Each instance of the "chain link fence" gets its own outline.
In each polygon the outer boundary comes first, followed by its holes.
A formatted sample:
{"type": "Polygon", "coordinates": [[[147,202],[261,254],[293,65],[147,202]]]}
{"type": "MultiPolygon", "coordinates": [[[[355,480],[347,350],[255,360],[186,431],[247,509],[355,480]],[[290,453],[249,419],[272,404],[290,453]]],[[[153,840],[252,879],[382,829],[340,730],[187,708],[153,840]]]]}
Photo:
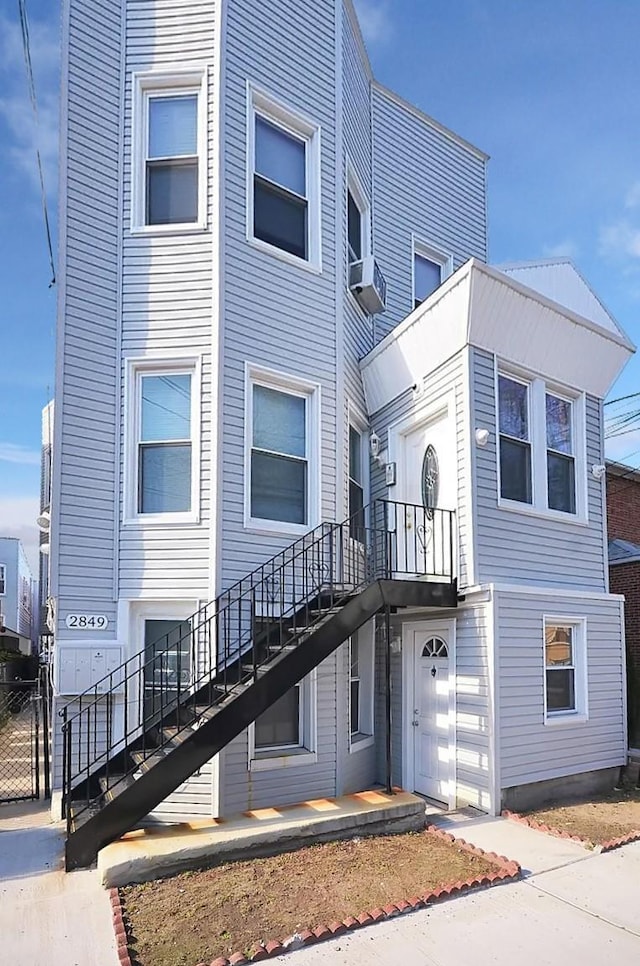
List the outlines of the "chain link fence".
{"type": "Polygon", "coordinates": [[[0,682],[0,803],[40,798],[40,768],[42,717],[42,699],[38,681],[20,681],[0,682]]]}

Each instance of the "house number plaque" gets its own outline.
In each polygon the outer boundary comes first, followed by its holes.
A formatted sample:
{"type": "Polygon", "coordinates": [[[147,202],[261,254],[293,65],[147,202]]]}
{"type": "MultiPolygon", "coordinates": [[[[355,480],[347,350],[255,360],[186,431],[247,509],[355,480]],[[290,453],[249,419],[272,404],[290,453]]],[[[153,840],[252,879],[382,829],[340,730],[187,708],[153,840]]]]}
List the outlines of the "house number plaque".
{"type": "Polygon", "coordinates": [[[65,623],[67,628],[77,630],[84,630],[88,629],[97,630],[106,630],[109,622],[105,615],[83,614],[69,614],[66,618],[65,623]]]}

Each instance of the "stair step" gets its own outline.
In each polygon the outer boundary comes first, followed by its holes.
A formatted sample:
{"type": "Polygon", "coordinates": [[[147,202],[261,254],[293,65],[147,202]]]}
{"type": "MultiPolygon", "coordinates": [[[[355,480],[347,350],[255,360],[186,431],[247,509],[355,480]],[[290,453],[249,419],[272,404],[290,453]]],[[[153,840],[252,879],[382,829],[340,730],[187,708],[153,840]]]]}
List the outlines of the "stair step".
{"type": "Polygon", "coordinates": [[[125,788],[129,787],[133,784],[134,780],[133,776],[121,774],[123,775],[112,775],[107,778],[102,776],[99,780],[100,787],[102,791],[105,802],[109,802],[114,801],[117,797],[125,788]]]}
{"type": "Polygon", "coordinates": [[[169,752],[162,749],[151,751],[151,754],[140,751],[130,753],[130,757],[137,766],[137,769],[142,772],[147,772],[156,764],[165,758],[169,752]]]}

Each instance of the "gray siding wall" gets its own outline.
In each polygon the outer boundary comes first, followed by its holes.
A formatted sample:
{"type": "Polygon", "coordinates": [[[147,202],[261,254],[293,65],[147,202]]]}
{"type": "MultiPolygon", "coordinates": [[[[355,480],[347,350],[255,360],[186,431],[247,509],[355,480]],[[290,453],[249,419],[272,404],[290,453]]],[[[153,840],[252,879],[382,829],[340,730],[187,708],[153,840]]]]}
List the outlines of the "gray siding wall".
{"type": "Polygon", "coordinates": [[[607,599],[572,598],[569,591],[566,596],[520,595],[502,592],[496,593],[499,692],[501,788],[505,788],[582,772],[621,765],[626,762],[626,728],[624,708],[624,643],[619,600],[607,599]],[[545,726],[543,706],[544,676],[543,615],[586,618],[589,719],[584,723],[545,726]]]}
{"type": "MultiPolygon", "coordinates": [[[[471,548],[471,506],[470,469],[468,465],[468,435],[470,431],[468,412],[468,391],[465,366],[469,351],[465,348],[429,375],[425,383],[425,392],[418,403],[427,409],[445,393],[453,391],[455,398],[456,451],[457,467],[457,495],[456,524],[458,536],[458,578],[460,587],[467,586],[471,569],[470,564],[471,548]]],[[[381,450],[387,448],[389,427],[411,415],[417,407],[412,390],[408,390],[376,413],[372,420],[372,428],[381,439],[381,450]]],[[[371,466],[372,490],[372,499],[398,499],[395,487],[386,487],[383,468],[373,462],[371,466]]]]}
{"type": "Polygon", "coordinates": [[[412,269],[412,234],[452,255],[455,269],[472,256],[487,261],[486,190],[486,173],[484,160],[395,100],[388,93],[376,86],[373,90],[373,175],[375,200],[374,221],[374,252],[388,283],[386,312],[376,318],[376,333],[379,339],[413,310],[412,269]]]}
{"type": "MultiPolygon", "coordinates": [[[[371,90],[368,72],[354,27],[345,6],[343,10],[342,52],[342,121],[345,158],[359,181],[370,205],[373,209],[371,90]]],[[[345,278],[341,287],[343,308],[345,387],[348,398],[363,411],[366,410],[358,362],[373,345],[374,321],[361,310],[348,288],[348,258],[346,224],[347,169],[344,162],[338,190],[343,201],[339,250],[340,255],[337,267],[339,279],[345,278]]],[[[345,425],[348,415],[345,410],[345,425]]]]}
{"type": "Polygon", "coordinates": [[[291,537],[248,532],[243,526],[245,363],[271,368],[321,384],[321,427],[322,518],[334,519],[336,502],[336,352],[335,222],[336,48],[335,3],[325,1],[305,6],[291,0],[283,0],[273,7],[244,0],[228,0],[226,14],[224,94],[225,104],[224,155],[224,286],[221,309],[224,328],[222,483],[221,587],[228,586],[292,541],[291,537]],[[246,236],[246,166],[247,80],[321,126],[322,275],[288,263],[248,243],[246,236]]]}
{"type": "MultiPolygon", "coordinates": [[[[248,732],[244,732],[228,745],[221,754],[222,761],[220,808],[220,815],[229,815],[257,808],[293,804],[310,799],[334,795],[336,791],[336,773],[337,763],[336,740],[337,697],[339,693],[336,655],[333,655],[317,667],[316,677],[317,697],[317,762],[306,765],[298,765],[292,759],[292,765],[265,771],[250,771],[248,767],[248,732]]],[[[342,688],[343,700],[346,705],[346,696],[342,688]]]]}
{"type": "MultiPolygon", "coordinates": [[[[336,653],[337,665],[337,700],[336,713],[338,765],[337,773],[338,777],[336,794],[345,794],[370,788],[377,781],[376,756],[376,697],[377,689],[376,646],[374,650],[374,673],[373,678],[374,700],[374,742],[365,747],[354,746],[350,751],[350,671],[349,646],[346,642],[336,653]]],[[[370,641],[371,624],[365,624],[359,633],[370,641]]],[[[369,700],[362,684],[362,701],[369,700]]]]}
{"type": "MultiPolygon", "coordinates": [[[[185,63],[206,66],[208,73],[208,134],[207,225],[211,225],[218,148],[213,136],[217,92],[214,88],[214,70],[219,38],[215,34],[217,0],[182,0],[177,13],[174,5],[148,2],[127,4],[125,55],[124,137],[122,279],[122,376],[119,391],[124,394],[124,358],[158,350],[167,353],[189,350],[202,358],[201,420],[200,525],[169,527],[137,525],[121,527],[119,547],[119,596],[125,598],[154,598],[209,597],[209,555],[210,482],[213,457],[210,451],[212,409],[211,364],[213,242],[210,230],[135,234],[131,233],[132,135],[133,71],[168,70],[185,63]]],[[[121,409],[121,457],[124,461],[126,415],[123,402],[121,409]]],[[[124,514],[121,478],[120,519],[124,514]]]]}
{"type": "Polygon", "coordinates": [[[570,522],[498,508],[495,384],[493,355],[477,349],[472,349],[472,397],[471,410],[473,427],[489,429],[489,441],[485,448],[474,447],[474,502],[477,554],[477,582],[502,581],[604,591],[606,587],[606,564],[604,546],[604,487],[588,472],[592,464],[602,462],[601,424],[601,403],[593,397],[586,397],[586,412],[588,504],[588,525],[584,526],[570,522]],[[515,531],[518,537],[517,541],[512,540],[515,531]]]}
{"type": "Polygon", "coordinates": [[[58,627],[63,629],[66,615],[73,610],[106,614],[112,623],[115,618],[114,569],[118,453],[116,449],[116,404],[118,328],[118,259],[121,60],[120,56],[121,0],[67,0],[65,14],[68,19],[67,51],[63,68],[67,96],[62,115],[60,266],[62,281],[59,295],[56,394],[56,454],[54,483],[57,499],[53,525],[53,560],[58,627]]]}
{"type": "Polygon", "coordinates": [[[491,767],[490,763],[491,749],[492,711],[490,697],[491,654],[490,650],[491,612],[486,603],[481,603],[459,609],[456,625],[456,777],[458,800],[472,804],[484,809],[490,809],[491,767]]]}

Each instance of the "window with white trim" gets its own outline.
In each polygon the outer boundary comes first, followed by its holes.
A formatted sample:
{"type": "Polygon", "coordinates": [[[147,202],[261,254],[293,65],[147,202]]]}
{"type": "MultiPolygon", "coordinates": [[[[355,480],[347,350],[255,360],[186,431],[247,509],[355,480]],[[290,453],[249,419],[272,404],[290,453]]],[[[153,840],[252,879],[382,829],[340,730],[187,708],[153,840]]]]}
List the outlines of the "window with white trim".
{"type": "Polygon", "coordinates": [[[315,442],[316,402],[317,393],[311,388],[293,381],[281,382],[276,378],[254,376],[249,379],[248,392],[247,423],[248,435],[247,524],[287,530],[291,528],[307,529],[315,524],[318,462],[315,442]]]}
{"type": "Polygon", "coordinates": [[[572,402],[547,391],[546,398],[547,475],[548,485],[548,508],[575,514],[576,505],[575,460],[573,448],[573,431],[572,402]]]}
{"type": "Polygon", "coordinates": [[[248,237],[293,261],[308,263],[320,268],[320,202],[319,179],[320,156],[318,127],[259,92],[250,88],[249,127],[250,175],[248,189],[248,237]]]}
{"type": "Polygon", "coordinates": [[[347,205],[346,216],[347,235],[346,239],[347,251],[347,274],[350,265],[363,259],[370,254],[371,244],[370,245],[371,217],[370,206],[360,182],[353,170],[348,165],[347,176],[347,205]]]}
{"type": "Polygon", "coordinates": [[[586,714],[587,699],[586,690],[586,661],[585,622],[558,618],[545,618],[544,625],[545,708],[547,722],[560,718],[586,714]]]}
{"type": "Polygon", "coordinates": [[[527,384],[501,374],[498,379],[499,387],[500,476],[501,480],[501,494],[502,498],[530,504],[532,501],[532,482],[531,445],[529,433],[529,389],[527,384]]]}
{"type": "Polygon", "coordinates": [[[349,639],[349,664],[350,668],[349,687],[349,703],[350,743],[352,747],[368,739],[373,735],[374,727],[373,717],[374,711],[374,663],[375,659],[373,629],[369,624],[349,639]]]}
{"type": "Polygon", "coordinates": [[[413,264],[413,307],[417,308],[428,296],[432,294],[451,273],[452,269],[452,260],[451,256],[414,239],[413,264]]]}
{"type": "Polygon", "coordinates": [[[196,519],[199,488],[199,368],[197,362],[190,360],[179,363],[154,363],[130,360],[127,381],[127,403],[129,411],[125,457],[127,521],[175,523],[190,522],[196,519]]]}
{"type": "Polygon", "coordinates": [[[206,219],[206,109],[204,91],[204,71],[188,71],[174,74],[134,74],[134,117],[132,183],[132,228],[154,230],[204,227],[206,219]]]}
{"type": "Polygon", "coordinates": [[[6,593],[6,564],[0,564],[0,596],[4,596],[6,593]]]}
{"type": "Polygon", "coordinates": [[[313,672],[290,689],[257,718],[249,730],[249,766],[258,769],[276,767],[286,758],[301,763],[309,760],[309,756],[315,754],[316,727],[315,716],[315,698],[316,676],[313,672]]]}
{"type": "Polygon", "coordinates": [[[535,509],[572,516],[582,519],[586,518],[586,502],[584,496],[585,468],[584,398],[557,391],[538,378],[528,379],[502,371],[498,376],[498,408],[500,497],[505,503],[526,504],[535,509]]]}
{"type": "Polygon", "coordinates": [[[349,429],[349,517],[350,535],[352,539],[364,541],[364,529],[365,525],[364,510],[364,495],[365,467],[363,434],[354,426],[350,424],[349,429]]]}

